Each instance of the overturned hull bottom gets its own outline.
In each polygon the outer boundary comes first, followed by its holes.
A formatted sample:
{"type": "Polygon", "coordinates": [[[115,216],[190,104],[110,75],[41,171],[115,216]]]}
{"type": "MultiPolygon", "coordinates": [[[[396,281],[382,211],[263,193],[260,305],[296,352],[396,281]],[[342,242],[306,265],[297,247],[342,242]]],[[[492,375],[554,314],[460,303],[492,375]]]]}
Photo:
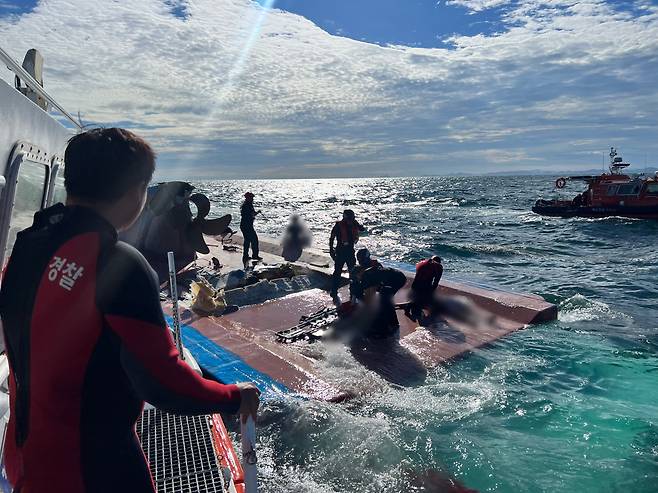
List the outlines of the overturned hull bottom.
{"type": "Polygon", "coordinates": [[[539,201],[532,207],[532,211],[538,214],[546,216],[569,218],[574,217],[597,218],[610,217],[614,216],[641,219],[658,219],[658,206],[637,207],[625,206],[620,205],[616,206],[576,206],[568,202],[539,201]]]}
{"type": "MultiPolygon", "coordinates": [[[[376,374],[379,378],[345,382],[334,368],[329,371],[321,353],[312,347],[325,342],[310,343],[304,340],[285,345],[277,341],[276,332],[295,325],[301,316],[331,305],[331,299],[326,291],[312,289],[260,304],[242,308],[237,312],[219,317],[200,317],[188,311],[182,314],[183,334],[186,345],[206,372],[227,383],[254,381],[268,393],[291,393],[326,401],[340,401],[355,395],[366,394],[376,390],[379,382],[405,386],[422,384],[429,370],[449,360],[456,358],[530,324],[555,319],[555,307],[537,297],[498,292],[490,293],[474,286],[467,293],[476,313],[485,315],[462,318],[453,313],[429,323],[412,321],[399,310],[400,337],[362,341],[346,346],[346,353],[364,368],[376,374]]],[[[442,295],[465,299],[465,287],[447,282],[441,286],[442,295]]],[[[408,293],[403,289],[399,294],[399,302],[407,300],[408,293]]]]}

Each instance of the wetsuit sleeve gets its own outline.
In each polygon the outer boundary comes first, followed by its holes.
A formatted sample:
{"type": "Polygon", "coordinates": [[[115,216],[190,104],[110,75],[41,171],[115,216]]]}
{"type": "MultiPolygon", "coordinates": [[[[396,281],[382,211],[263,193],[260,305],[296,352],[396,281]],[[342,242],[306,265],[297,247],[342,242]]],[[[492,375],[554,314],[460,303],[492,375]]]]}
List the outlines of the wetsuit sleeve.
{"type": "Polygon", "coordinates": [[[155,274],[141,254],[134,248],[119,242],[112,250],[101,259],[98,272],[97,303],[107,326],[120,340],[122,364],[138,395],[158,408],[180,414],[196,414],[216,412],[236,413],[240,405],[240,391],[236,385],[223,385],[211,380],[202,378],[180,359],[171,333],[166,324],[160,303],[158,287],[155,274]]]}
{"type": "Polygon", "coordinates": [[[440,264],[435,268],[433,281],[431,286],[435,289],[437,288],[442,277],[443,272],[443,268],[440,264]]]}

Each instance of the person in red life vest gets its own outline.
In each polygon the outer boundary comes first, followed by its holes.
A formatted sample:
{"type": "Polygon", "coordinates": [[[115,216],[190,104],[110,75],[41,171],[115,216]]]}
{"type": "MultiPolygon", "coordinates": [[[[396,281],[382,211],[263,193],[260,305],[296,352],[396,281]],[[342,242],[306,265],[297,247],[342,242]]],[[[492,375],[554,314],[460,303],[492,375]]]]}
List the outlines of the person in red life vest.
{"type": "Polygon", "coordinates": [[[335,263],[332,281],[331,296],[336,298],[340,286],[342,269],[346,264],[350,273],[356,264],[355,251],[354,247],[359,238],[359,233],[366,229],[356,221],[354,211],[347,209],[343,212],[343,219],[335,223],[331,231],[329,244],[330,254],[335,263]]]}
{"type": "Polygon", "coordinates": [[[117,128],[89,130],[72,137],[65,152],[66,205],[60,203],[35,214],[33,226],[19,232],[0,288],[0,313],[10,369],[10,419],[6,435],[4,460],[8,479],[16,492],[83,493],[154,493],[155,487],[135,432],[135,425],[146,401],[166,411],[181,414],[229,413],[256,414],[260,391],[252,384],[224,385],[200,376],[181,360],[161,308],[156,274],[139,251],[117,239],[117,233],[134,223],[144,206],[147,186],[154,172],[155,155],[148,143],[131,132],[117,128]]]}
{"type": "Polygon", "coordinates": [[[420,261],[416,266],[416,272],[414,280],[411,287],[410,295],[412,303],[405,309],[405,313],[410,319],[417,320],[422,314],[422,310],[432,304],[434,294],[438,286],[443,273],[442,259],[438,256],[432,256],[431,258],[420,261]]]}

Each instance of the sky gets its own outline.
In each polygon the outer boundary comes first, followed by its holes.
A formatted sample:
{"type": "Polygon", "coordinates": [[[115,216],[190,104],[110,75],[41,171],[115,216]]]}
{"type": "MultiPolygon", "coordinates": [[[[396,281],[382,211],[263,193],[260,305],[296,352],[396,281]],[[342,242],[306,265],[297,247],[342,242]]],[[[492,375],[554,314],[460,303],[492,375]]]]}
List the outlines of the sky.
{"type": "MultiPolygon", "coordinates": [[[[641,172],[646,165],[658,169],[658,0],[40,0],[0,0],[0,46],[20,60],[28,48],[37,47],[45,57],[45,87],[64,107],[90,125],[124,126],[147,138],[158,152],[158,178],[290,178],[430,175],[528,170],[582,170],[600,167],[605,150],[614,145],[641,172]]],[[[2,67],[0,77],[12,82],[12,75],[2,67]]]]}

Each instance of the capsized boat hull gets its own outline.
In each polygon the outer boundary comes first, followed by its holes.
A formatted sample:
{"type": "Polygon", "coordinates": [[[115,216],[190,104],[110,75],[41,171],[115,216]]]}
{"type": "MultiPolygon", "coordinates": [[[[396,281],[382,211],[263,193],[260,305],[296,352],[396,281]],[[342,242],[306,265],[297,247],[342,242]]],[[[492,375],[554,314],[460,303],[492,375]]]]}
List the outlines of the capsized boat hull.
{"type": "MultiPolygon", "coordinates": [[[[331,304],[331,299],[327,292],[317,289],[311,289],[261,304],[241,308],[238,312],[220,317],[199,317],[188,312],[182,314],[184,342],[204,370],[219,380],[229,383],[248,380],[257,382],[266,393],[292,393],[327,401],[340,401],[353,395],[366,394],[376,390],[372,381],[346,384],[320,360],[316,360],[305,351],[306,342],[284,344],[277,342],[276,332],[296,324],[301,316],[331,304]]],[[[428,327],[420,327],[400,311],[397,316],[400,323],[400,340],[377,341],[370,345],[347,348],[354,360],[386,381],[399,385],[415,385],[422,382],[428,370],[452,359],[457,358],[533,323],[554,320],[556,313],[555,307],[536,297],[497,292],[496,298],[484,288],[473,287],[468,298],[496,319],[492,322],[476,325],[448,317],[428,327]]],[[[465,294],[460,286],[446,282],[441,291],[446,295],[465,294]]],[[[403,301],[407,297],[406,289],[397,301],[403,301]]]]}
{"type": "Polygon", "coordinates": [[[552,201],[544,201],[540,200],[532,207],[532,211],[538,214],[546,216],[567,218],[576,217],[594,218],[613,217],[623,217],[641,219],[658,219],[658,206],[628,206],[620,205],[578,206],[574,205],[570,202],[552,201]]]}
{"type": "MultiPolygon", "coordinates": [[[[442,280],[439,287],[440,294],[447,298],[466,300],[487,316],[482,324],[472,323],[455,314],[423,328],[398,311],[401,339],[371,344],[366,347],[345,347],[348,358],[382,378],[366,378],[362,381],[346,381],[344,372],[329,361],[323,361],[322,349],[306,342],[281,344],[275,333],[296,325],[302,317],[334,304],[327,290],[333,270],[323,266],[329,263],[328,256],[314,249],[306,249],[298,263],[321,282],[296,285],[293,278],[284,280],[284,284],[302,289],[280,292],[277,297],[257,300],[250,296],[236,297],[231,294],[237,291],[249,291],[262,283],[223,292],[227,300],[245,299],[248,303],[238,303],[239,311],[219,316],[204,316],[183,307],[181,317],[183,340],[204,371],[221,382],[255,381],[267,396],[290,393],[325,401],[341,401],[354,395],[371,393],[388,382],[399,385],[415,385],[423,380],[428,370],[529,325],[555,320],[557,316],[556,306],[535,295],[509,292],[468,283],[442,280]]],[[[198,268],[210,269],[212,255],[220,259],[225,273],[242,266],[241,251],[225,251],[218,240],[207,238],[210,254],[200,256],[196,263],[198,268]]],[[[283,262],[280,245],[267,238],[260,238],[261,254],[269,265],[283,262]]],[[[396,295],[395,303],[407,302],[413,274],[407,272],[407,283],[396,295]]],[[[340,292],[341,299],[349,299],[346,285],[340,292]]],[[[165,312],[171,313],[170,302],[163,302],[165,312]]]]}

